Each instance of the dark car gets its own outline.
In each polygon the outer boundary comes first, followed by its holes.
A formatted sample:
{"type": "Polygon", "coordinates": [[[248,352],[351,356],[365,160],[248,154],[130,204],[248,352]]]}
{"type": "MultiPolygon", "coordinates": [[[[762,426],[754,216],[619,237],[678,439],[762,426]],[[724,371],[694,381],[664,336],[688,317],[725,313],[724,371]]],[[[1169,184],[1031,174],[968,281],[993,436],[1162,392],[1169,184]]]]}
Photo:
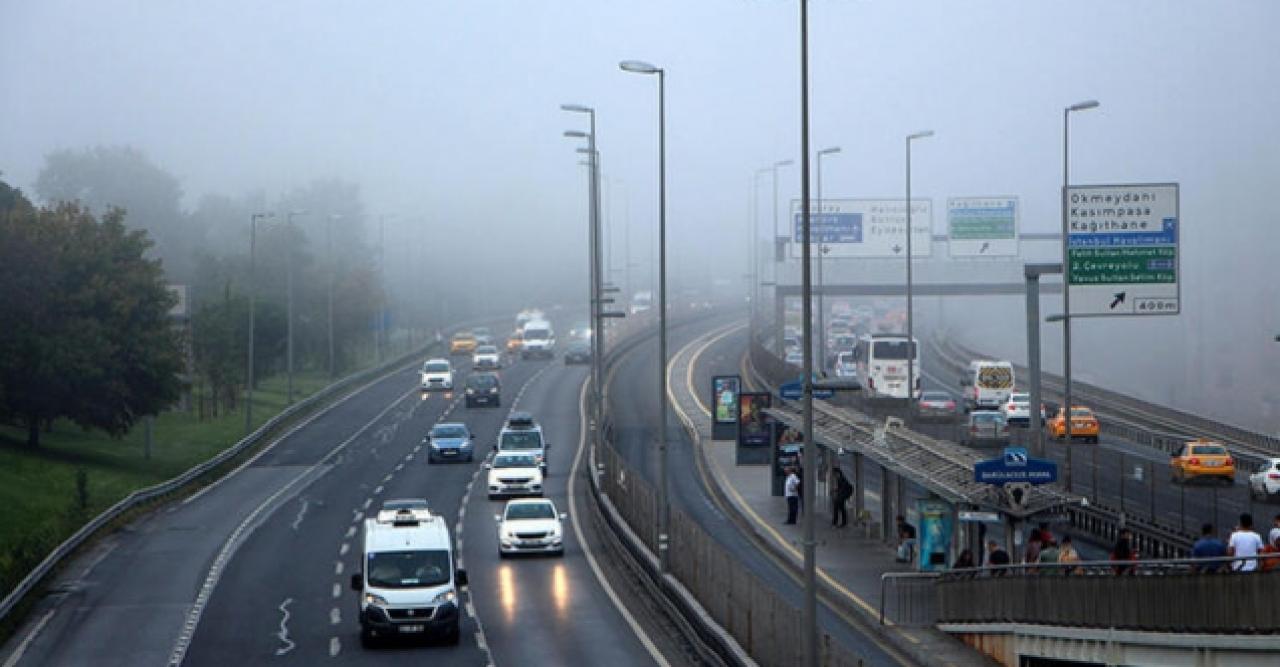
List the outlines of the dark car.
{"type": "Polygon", "coordinates": [[[915,411],[918,419],[923,420],[952,421],[958,417],[958,404],[954,396],[947,392],[931,390],[922,392],[916,402],[915,411]]]}
{"type": "Polygon", "coordinates": [[[565,365],[576,364],[591,364],[592,352],[590,342],[579,340],[571,343],[566,350],[564,354],[564,361],[565,365]]]}
{"type": "Polygon", "coordinates": [[[473,460],[474,452],[473,436],[466,425],[462,423],[437,423],[424,439],[424,444],[428,445],[428,463],[435,463],[450,460],[465,461],[469,462],[473,460]]]}
{"type": "Polygon", "coordinates": [[[465,391],[466,407],[471,408],[480,405],[499,407],[501,403],[500,392],[500,381],[497,375],[493,373],[475,373],[467,377],[465,384],[465,391]]]}

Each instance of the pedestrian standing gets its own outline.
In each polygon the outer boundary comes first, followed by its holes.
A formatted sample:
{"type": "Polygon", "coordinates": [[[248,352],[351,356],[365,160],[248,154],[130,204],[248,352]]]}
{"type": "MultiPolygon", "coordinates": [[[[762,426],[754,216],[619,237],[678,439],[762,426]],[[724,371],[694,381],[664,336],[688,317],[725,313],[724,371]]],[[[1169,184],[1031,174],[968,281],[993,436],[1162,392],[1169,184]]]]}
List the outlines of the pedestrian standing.
{"type": "Polygon", "coordinates": [[[976,564],[971,549],[964,549],[959,556],[954,566],[957,569],[975,568],[976,564]]]}
{"type": "Polygon", "coordinates": [[[898,515],[896,519],[899,542],[897,549],[897,560],[900,562],[910,562],[914,560],[914,552],[916,544],[917,533],[915,528],[912,524],[908,523],[903,515],[898,515]]]}
{"type": "Polygon", "coordinates": [[[787,468],[787,476],[784,483],[784,494],[787,504],[787,515],[786,524],[796,524],[796,520],[799,509],[800,497],[800,480],[794,467],[787,468]]]}
{"type": "Polygon", "coordinates": [[[1029,535],[1025,551],[1024,562],[1033,564],[1039,562],[1039,557],[1042,546],[1042,535],[1040,530],[1037,528],[1031,531],[1029,535]]]}
{"type": "Polygon", "coordinates": [[[1259,535],[1253,530],[1251,513],[1242,513],[1239,517],[1239,524],[1230,537],[1227,546],[1228,556],[1239,557],[1243,558],[1232,562],[1232,569],[1238,572],[1252,572],[1258,569],[1259,564],[1256,558],[1263,548],[1263,543],[1259,535]]]}
{"type": "MultiPolygon", "coordinates": [[[[1227,555],[1227,547],[1215,534],[1214,524],[1210,523],[1203,523],[1201,531],[1201,537],[1193,545],[1191,556],[1197,559],[1222,558],[1227,555]]],[[[1195,567],[1198,572],[1219,572],[1222,568],[1222,562],[1215,562],[1195,567]]]]}
{"type": "Polygon", "coordinates": [[[846,527],[848,520],[848,516],[846,504],[853,492],[852,486],[839,467],[834,467],[832,472],[833,508],[832,525],[838,527],[846,527]]]}
{"type": "MultiPolygon", "coordinates": [[[[1110,557],[1111,561],[1136,561],[1138,557],[1137,551],[1133,548],[1132,533],[1129,529],[1125,528],[1120,531],[1117,541],[1113,547],[1110,557]]],[[[1115,565],[1114,568],[1116,574],[1124,574],[1134,572],[1136,568],[1130,565],[1115,565]]]]}
{"type": "MultiPolygon", "coordinates": [[[[1079,553],[1075,550],[1070,535],[1064,535],[1058,549],[1058,563],[1071,564],[1078,563],[1080,559],[1079,553]]],[[[1080,568],[1074,568],[1066,570],[1068,574],[1081,572],[1080,568]]]]}
{"type": "MultiPolygon", "coordinates": [[[[994,539],[987,542],[987,557],[985,565],[989,567],[1005,566],[1009,565],[1011,560],[1009,554],[994,539]]],[[[1003,569],[992,570],[992,576],[1001,576],[1005,574],[1007,570],[1003,569]]]]}

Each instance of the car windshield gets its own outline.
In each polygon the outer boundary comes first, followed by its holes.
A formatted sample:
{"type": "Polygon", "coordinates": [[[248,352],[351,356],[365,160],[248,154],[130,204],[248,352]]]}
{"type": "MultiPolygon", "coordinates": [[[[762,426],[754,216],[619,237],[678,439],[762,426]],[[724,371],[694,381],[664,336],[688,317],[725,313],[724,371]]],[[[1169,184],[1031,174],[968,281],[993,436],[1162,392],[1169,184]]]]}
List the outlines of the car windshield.
{"type": "Polygon", "coordinates": [[[548,330],[544,329],[526,329],[523,333],[523,338],[527,340],[546,340],[549,336],[548,330]]]}
{"type": "Polygon", "coordinates": [[[981,422],[1004,422],[1004,417],[997,412],[975,412],[971,414],[971,421],[976,423],[981,422]]]}
{"type": "Polygon", "coordinates": [[[500,449],[540,449],[542,445],[540,434],[536,431],[509,431],[503,433],[500,440],[500,449]]]}
{"type": "Polygon", "coordinates": [[[1087,408],[1072,408],[1072,416],[1082,418],[1090,418],[1094,416],[1091,410],[1087,408]]]}
{"type": "Polygon", "coordinates": [[[462,342],[474,340],[474,336],[470,334],[459,334],[454,337],[454,341],[462,342]]]}
{"type": "Polygon", "coordinates": [[[483,374],[479,375],[468,376],[467,383],[468,387],[486,389],[497,385],[497,378],[492,375],[483,374]]]}
{"type": "Polygon", "coordinates": [[[1209,455],[1222,456],[1228,453],[1224,446],[1217,445],[1199,445],[1191,448],[1191,453],[1194,455],[1209,455]]]}
{"type": "Polygon", "coordinates": [[[486,327],[478,327],[473,330],[473,335],[477,336],[488,335],[491,331],[486,327]]]}
{"type": "Polygon", "coordinates": [[[908,355],[914,352],[914,344],[910,345],[904,340],[898,341],[878,341],[874,343],[873,354],[876,359],[883,360],[904,360],[908,359],[908,355]]]}
{"type": "Polygon", "coordinates": [[[921,394],[920,399],[922,401],[944,402],[952,400],[952,397],[948,394],[944,392],[926,391],[921,394]]]}
{"type": "Polygon", "coordinates": [[[448,372],[450,369],[449,364],[445,362],[428,362],[424,367],[424,371],[428,373],[441,373],[448,372]]]}
{"type": "Polygon", "coordinates": [[[1015,393],[1010,396],[1010,401],[1016,403],[1029,403],[1030,399],[1030,395],[1025,393],[1015,393]]]}
{"type": "Polygon", "coordinates": [[[853,364],[853,356],[851,352],[840,352],[837,358],[837,363],[844,365],[853,364]]]}
{"type": "Polygon", "coordinates": [[[449,552],[445,550],[419,550],[413,551],[379,552],[369,554],[367,568],[369,585],[378,588],[407,588],[436,586],[450,582],[450,561],[449,552]]]}
{"type": "Polygon", "coordinates": [[[489,345],[485,345],[477,348],[475,353],[481,355],[488,354],[496,354],[497,350],[496,347],[489,345]]]}
{"type": "Polygon", "coordinates": [[[531,455],[508,455],[506,456],[500,456],[496,457],[493,463],[493,468],[524,468],[536,466],[536,459],[531,455]]]}
{"type": "Polygon", "coordinates": [[[433,438],[446,438],[450,439],[457,438],[465,438],[469,435],[466,428],[459,425],[442,425],[434,427],[431,433],[433,438]]]}
{"type": "Polygon", "coordinates": [[[506,517],[508,520],[533,519],[554,519],[556,515],[554,508],[550,503],[514,503],[507,506],[506,517]]]}

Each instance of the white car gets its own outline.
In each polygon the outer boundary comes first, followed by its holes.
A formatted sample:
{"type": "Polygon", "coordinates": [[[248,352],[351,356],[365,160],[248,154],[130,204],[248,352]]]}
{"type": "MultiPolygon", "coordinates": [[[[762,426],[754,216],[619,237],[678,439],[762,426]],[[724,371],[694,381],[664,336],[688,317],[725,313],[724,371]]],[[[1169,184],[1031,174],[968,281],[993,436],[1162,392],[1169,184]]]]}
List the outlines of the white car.
{"type": "Polygon", "coordinates": [[[1280,494],[1280,458],[1270,458],[1265,460],[1249,478],[1250,494],[1256,499],[1270,500],[1280,494]]]}
{"type": "Polygon", "coordinates": [[[489,344],[487,345],[479,345],[473,355],[472,366],[474,370],[495,370],[501,368],[501,356],[496,346],[489,344]]]}
{"type": "Polygon", "coordinates": [[[857,374],[856,367],[852,352],[840,352],[837,356],[834,371],[837,378],[856,378],[857,374]]]}
{"type": "Polygon", "coordinates": [[[453,389],[454,378],[451,364],[447,359],[435,358],[425,362],[421,372],[421,391],[449,391],[453,389]]]}
{"type": "Polygon", "coordinates": [[[1000,405],[1000,412],[1005,416],[1006,422],[1010,424],[1027,425],[1030,423],[1030,393],[1015,392],[1010,394],[1009,399],[1000,405]]]}
{"type": "Polygon", "coordinates": [[[498,523],[498,537],[500,558],[515,553],[550,553],[562,556],[564,552],[562,520],[567,519],[567,514],[558,513],[553,501],[545,499],[518,499],[508,501],[502,514],[493,516],[498,523]]]}
{"type": "Polygon", "coordinates": [[[799,366],[803,365],[803,354],[801,350],[793,348],[786,351],[785,358],[785,363],[799,366]]]}
{"type": "Polygon", "coordinates": [[[543,476],[537,459],[533,453],[525,452],[508,452],[498,451],[493,457],[492,462],[484,465],[488,468],[487,485],[489,499],[514,496],[541,496],[543,492],[543,476]]]}

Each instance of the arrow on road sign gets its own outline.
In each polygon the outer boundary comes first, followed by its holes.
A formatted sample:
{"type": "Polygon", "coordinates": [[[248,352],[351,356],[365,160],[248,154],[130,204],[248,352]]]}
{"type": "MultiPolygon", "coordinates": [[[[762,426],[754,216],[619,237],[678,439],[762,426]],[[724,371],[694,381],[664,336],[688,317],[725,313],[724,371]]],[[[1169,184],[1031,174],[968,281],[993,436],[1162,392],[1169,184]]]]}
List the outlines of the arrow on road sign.
{"type": "Polygon", "coordinates": [[[1115,297],[1110,305],[1110,309],[1115,309],[1116,307],[1124,302],[1126,294],[1125,292],[1115,293],[1115,297]]]}
{"type": "Polygon", "coordinates": [[[980,254],[985,253],[985,252],[990,246],[989,242],[984,242],[980,248],[979,253],[980,254]]]}
{"type": "Polygon", "coordinates": [[[895,254],[899,254],[903,248],[899,245],[894,245],[893,250],[895,254]]]}

